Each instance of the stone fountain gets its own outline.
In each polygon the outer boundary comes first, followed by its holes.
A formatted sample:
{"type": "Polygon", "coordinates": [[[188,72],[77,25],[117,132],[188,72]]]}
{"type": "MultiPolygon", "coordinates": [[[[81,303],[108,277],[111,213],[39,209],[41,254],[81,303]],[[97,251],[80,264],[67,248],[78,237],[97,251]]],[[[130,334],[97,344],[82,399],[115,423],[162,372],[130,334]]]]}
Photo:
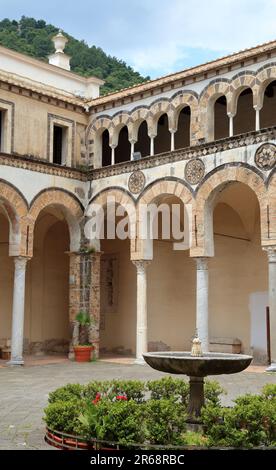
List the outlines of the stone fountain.
{"type": "Polygon", "coordinates": [[[154,369],[172,374],[181,374],[189,376],[190,389],[189,396],[189,405],[188,410],[189,418],[189,422],[200,422],[201,409],[204,404],[204,378],[210,375],[216,375],[237,373],[247,368],[250,364],[252,360],[252,356],[237,354],[202,352],[200,339],[196,335],[193,341],[191,352],[174,352],[170,351],[160,352],[143,353],[144,360],[154,369]]]}

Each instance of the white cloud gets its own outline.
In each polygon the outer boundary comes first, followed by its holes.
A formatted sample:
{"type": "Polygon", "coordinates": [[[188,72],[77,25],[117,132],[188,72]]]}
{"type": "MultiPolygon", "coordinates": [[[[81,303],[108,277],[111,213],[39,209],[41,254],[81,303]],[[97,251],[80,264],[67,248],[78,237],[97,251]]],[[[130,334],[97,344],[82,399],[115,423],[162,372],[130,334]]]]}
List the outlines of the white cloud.
{"type": "Polygon", "coordinates": [[[90,45],[94,44],[101,47],[107,52],[125,61],[143,73],[154,76],[169,73],[200,61],[256,45],[274,39],[276,35],[276,0],[106,0],[100,4],[99,0],[79,0],[76,4],[75,0],[49,0],[45,3],[34,0],[1,0],[1,17],[18,18],[21,14],[42,18],[60,27],[80,39],[85,39],[90,45]]]}
{"type": "Polygon", "coordinates": [[[157,72],[168,73],[178,67],[182,59],[184,67],[185,59],[192,50],[201,49],[219,54],[223,52],[232,52],[274,39],[276,35],[276,0],[157,0],[149,0],[132,1],[125,10],[119,7],[126,2],[122,0],[118,2],[117,9],[113,8],[112,23],[107,20],[107,36],[104,42],[111,52],[123,58],[135,68],[145,73],[149,71],[153,73],[157,72]],[[107,43],[110,38],[111,42],[107,43]]]}

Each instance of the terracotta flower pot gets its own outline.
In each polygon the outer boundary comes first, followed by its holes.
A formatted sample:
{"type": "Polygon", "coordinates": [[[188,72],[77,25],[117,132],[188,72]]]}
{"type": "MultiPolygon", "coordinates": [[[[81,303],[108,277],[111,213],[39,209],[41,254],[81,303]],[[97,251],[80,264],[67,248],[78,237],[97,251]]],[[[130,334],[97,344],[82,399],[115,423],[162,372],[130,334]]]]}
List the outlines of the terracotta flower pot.
{"type": "Polygon", "coordinates": [[[75,359],[76,362],[89,362],[91,359],[91,353],[94,348],[91,344],[91,346],[80,346],[80,345],[74,347],[75,359]]]}

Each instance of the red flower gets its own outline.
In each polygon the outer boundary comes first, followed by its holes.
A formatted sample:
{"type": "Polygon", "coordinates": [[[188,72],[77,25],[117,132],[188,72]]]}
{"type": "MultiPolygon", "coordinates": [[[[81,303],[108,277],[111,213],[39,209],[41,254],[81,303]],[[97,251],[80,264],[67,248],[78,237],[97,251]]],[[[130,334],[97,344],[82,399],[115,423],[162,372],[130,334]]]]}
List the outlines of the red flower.
{"type": "Polygon", "coordinates": [[[98,402],[101,398],[101,395],[98,391],[97,393],[94,400],[92,400],[92,402],[93,404],[97,404],[98,402]]]}
{"type": "Polygon", "coordinates": [[[125,400],[126,402],[127,398],[128,397],[121,395],[119,395],[115,397],[117,398],[115,399],[120,400],[125,400]]]}

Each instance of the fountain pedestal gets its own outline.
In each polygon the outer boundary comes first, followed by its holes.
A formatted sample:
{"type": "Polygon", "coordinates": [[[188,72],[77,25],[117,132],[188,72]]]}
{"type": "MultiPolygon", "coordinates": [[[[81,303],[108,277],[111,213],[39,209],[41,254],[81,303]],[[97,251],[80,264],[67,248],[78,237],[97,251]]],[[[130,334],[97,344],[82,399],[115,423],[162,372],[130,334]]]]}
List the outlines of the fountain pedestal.
{"type": "Polygon", "coordinates": [[[189,414],[188,422],[192,423],[196,423],[201,414],[201,409],[204,405],[204,377],[190,377],[189,380],[190,389],[189,390],[189,395],[188,416],[189,414]]]}

